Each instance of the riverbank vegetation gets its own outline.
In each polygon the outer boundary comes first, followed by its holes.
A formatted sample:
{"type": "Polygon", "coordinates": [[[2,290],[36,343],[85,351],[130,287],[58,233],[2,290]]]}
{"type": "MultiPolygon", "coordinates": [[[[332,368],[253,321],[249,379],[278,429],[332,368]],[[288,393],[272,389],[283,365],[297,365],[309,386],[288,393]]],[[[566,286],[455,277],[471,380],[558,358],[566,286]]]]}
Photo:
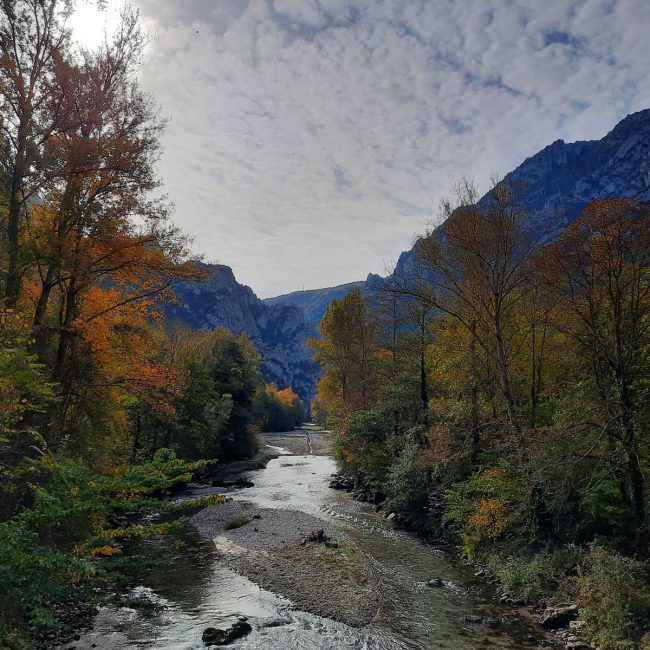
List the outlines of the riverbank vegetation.
{"type": "Polygon", "coordinates": [[[112,577],[105,560],[121,556],[126,540],[162,534],[178,525],[179,512],[160,500],[213,462],[248,457],[256,451],[255,433],[266,426],[294,426],[302,416],[302,403],[292,390],[266,385],[260,374],[261,357],[249,339],[223,329],[201,333],[187,331],[165,319],[165,305],[173,299],[174,282],[201,278],[190,258],[187,241],[173,224],[155,172],[163,123],[151,98],[138,86],[137,73],[145,40],[136,13],[125,8],[115,35],[94,51],[77,48],[65,23],[74,5],[66,0],[20,0],[0,6],[0,198],[0,611],[0,647],[42,647],[66,628],[66,601],[94,602],[110,589],[112,577]]]}
{"type": "Polygon", "coordinates": [[[467,555],[494,573],[512,596],[535,602],[576,602],[590,638],[604,650],[640,647],[649,643],[650,600],[648,498],[647,477],[650,466],[650,211],[628,199],[598,200],[587,206],[580,217],[553,237],[533,237],[526,227],[531,221],[518,203],[516,189],[496,184],[488,198],[479,203],[470,183],[459,188],[458,203],[445,205],[444,224],[417,243],[415,257],[397,270],[390,285],[378,296],[364,296],[358,289],[331,304],[320,324],[321,339],[311,343],[324,371],[311,412],[334,431],[336,454],[343,471],[397,514],[400,522],[427,535],[452,541],[467,555]]]}

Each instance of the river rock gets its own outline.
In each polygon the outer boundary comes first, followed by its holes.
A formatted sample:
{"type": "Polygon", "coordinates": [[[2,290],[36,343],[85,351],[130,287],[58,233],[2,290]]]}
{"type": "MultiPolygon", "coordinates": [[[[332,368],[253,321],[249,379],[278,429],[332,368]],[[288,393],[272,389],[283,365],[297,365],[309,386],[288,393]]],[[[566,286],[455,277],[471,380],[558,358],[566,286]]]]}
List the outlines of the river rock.
{"type": "Polygon", "coordinates": [[[465,622],[469,623],[478,624],[484,623],[484,622],[483,618],[477,615],[466,615],[464,618],[465,622]]]}
{"type": "Polygon", "coordinates": [[[212,487],[229,488],[250,488],[255,486],[253,482],[243,478],[240,478],[235,480],[217,479],[212,481],[212,487]]]}
{"type": "Polygon", "coordinates": [[[251,625],[245,621],[237,620],[228,627],[222,628],[209,627],[205,629],[202,635],[202,641],[207,646],[213,646],[226,645],[238,638],[242,637],[252,631],[251,625]]]}
{"type": "Polygon", "coordinates": [[[351,479],[338,475],[332,475],[332,479],[329,484],[329,487],[333,489],[344,490],[351,490],[354,486],[353,482],[351,479]]]}
{"type": "Polygon", "coordinates": [[[546,629],[555,629],[564,626],[577,617],[578,609],[576,604],[563,604],[547,608],[541,618],[541,624],[546,629]]]}
{"type": "Polygon", "coordinates": [[[427,582],[427,586],[434,588],[435,587],[440,587],[444,586],[444,581],[440,578],[436,578],[432,579],[427,582]]]}
{"type": "Polygon", "coordinates": [[[262,627],[267,628],[273,628],[291,624],[292,619],[288,617],[274,617],[276,618],[271,618],[267,620],[262,623],[262,627]]]}

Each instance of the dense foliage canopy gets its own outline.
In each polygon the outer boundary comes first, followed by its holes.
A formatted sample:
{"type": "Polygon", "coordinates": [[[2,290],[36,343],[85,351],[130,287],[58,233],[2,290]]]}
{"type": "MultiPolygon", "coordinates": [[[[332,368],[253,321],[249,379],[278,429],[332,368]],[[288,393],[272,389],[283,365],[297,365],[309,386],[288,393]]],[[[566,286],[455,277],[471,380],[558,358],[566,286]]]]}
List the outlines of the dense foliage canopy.
{"type": "Polygon", "coordinates": [[[516,189],[497,184],[486,200],[479,202],[470,184],[460,187],[458,204],[447,205],[444,225],[418,241],[416,268],[405,277],[396,276],[381,296],[364,296],[358,290],[331,304],[320,326],[321,340],[311,342],[324,371],[312,412],[335,431],[337,456],[344,470],[399,514],[399,522],[425,533],[454,540],[466,554],[491,567],[509,589],[528,599],[577,600],[589,623],[589,632],[602,648],[636,648],[650,621],[648,476],[650,452],[650,210],[627,199],[595,200],[550,243],[533,240],[527,229],[528,217],[518,204],[516,189]],[[636,576],[626,587],[625,571],[636,576]]]}

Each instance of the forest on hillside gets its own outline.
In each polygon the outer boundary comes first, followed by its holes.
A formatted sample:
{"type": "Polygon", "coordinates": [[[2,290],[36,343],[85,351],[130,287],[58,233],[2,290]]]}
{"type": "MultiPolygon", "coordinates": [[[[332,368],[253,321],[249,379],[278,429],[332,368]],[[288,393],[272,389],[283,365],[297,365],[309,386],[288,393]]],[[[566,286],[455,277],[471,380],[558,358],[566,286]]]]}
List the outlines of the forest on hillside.
{"type": "Polygon", "coordinates": [[[612,198],[594,201],[554,239],[530,236],[530,218],[519,205],[517,188],[497,184],[481,203],[469,182],[460,184],[456,202],[444,204],[444,224],[418,241],[413,272],[394,275],[380,295],[365,295],[357,289],[331,304],[320,324],[321,339],[310,342],[324,371],[311,411],[335,432],[335,451],[345,474],[353,478],[363,497],[395,513],[398,524],[434,539],[446,539],[502,585],[509,602],[577,602],[589,638],[602,649],[648,647],[650,612],[648,471],[650,456],[650,209],[629,199],[612,198]]]}
{"type": "Polygon", "coordinates": [[[173,223],[155,169],[164,124],[153,101],[140,87],[136,75],[145,41],[137,14],[125,8],[114,36],[94,51],[77,48],[65,23],[73,4],[60,0],[5,2],[0,8],[0,198],[0,570],[0,647],[32,647],[29,639],[44,638],[62,629],[58,607],[68,601],[93,602],[120,576],[121,568],[102,565],[101,560],[119,556],[123,540],[162,534],[179,522],[142,526],[136,514],[169,509],[159,498],[211,464],[252,456],[258,431],[291,429],[303,420],[303,404],[293,390],[265,383],[260,372],[261,356],[245,334],[236,335],[224,329],[197,333],[165,319],[165,305],[172,301],[174,281],[200,279],[186,240],[173,223]]]}

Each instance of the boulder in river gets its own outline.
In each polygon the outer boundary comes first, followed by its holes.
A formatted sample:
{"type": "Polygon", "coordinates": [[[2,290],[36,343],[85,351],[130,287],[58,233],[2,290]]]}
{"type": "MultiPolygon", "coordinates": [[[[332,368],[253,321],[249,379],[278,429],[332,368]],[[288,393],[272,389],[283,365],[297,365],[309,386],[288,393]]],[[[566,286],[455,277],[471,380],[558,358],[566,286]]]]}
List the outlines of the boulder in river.
{"type": "Polygon", "coordinates": [[[477,615],[466,615],[464,618],[465,622],[470,623],[476,624],[480,624],[485,622],[483,618],[477,615]]]}
{"type": "Polygon", "coordinates": [[[434,588],[435,587],[440,587],[444,586],[444,581],[440,578],[433,578],[427,582],[427,586],[434,588]]]}
{"type": "Polygon", "coordinates": [[[252,631],[251,625],[247,621],[236,620],[230,626],[218,628],[214,627],[209,627],[205,629],[202,635],[202,641],[207,647],[214,646],[226,645],[252,631]]]}
{"type": "Polygon", "coordinates": [[[541,622],[542,626],[546,629],[555,629],[564,626],[577,617],[578,611],[577,605],[573,604],[563,604],[547,608],[542,615],[541,622]]]}
{"type": "Polygon", "coordinates": [[[310,533],[306,538],[307,542],[325,543],[330,540],[329,536],[325,533],[324,529],[321,528],[310,533]]]}

